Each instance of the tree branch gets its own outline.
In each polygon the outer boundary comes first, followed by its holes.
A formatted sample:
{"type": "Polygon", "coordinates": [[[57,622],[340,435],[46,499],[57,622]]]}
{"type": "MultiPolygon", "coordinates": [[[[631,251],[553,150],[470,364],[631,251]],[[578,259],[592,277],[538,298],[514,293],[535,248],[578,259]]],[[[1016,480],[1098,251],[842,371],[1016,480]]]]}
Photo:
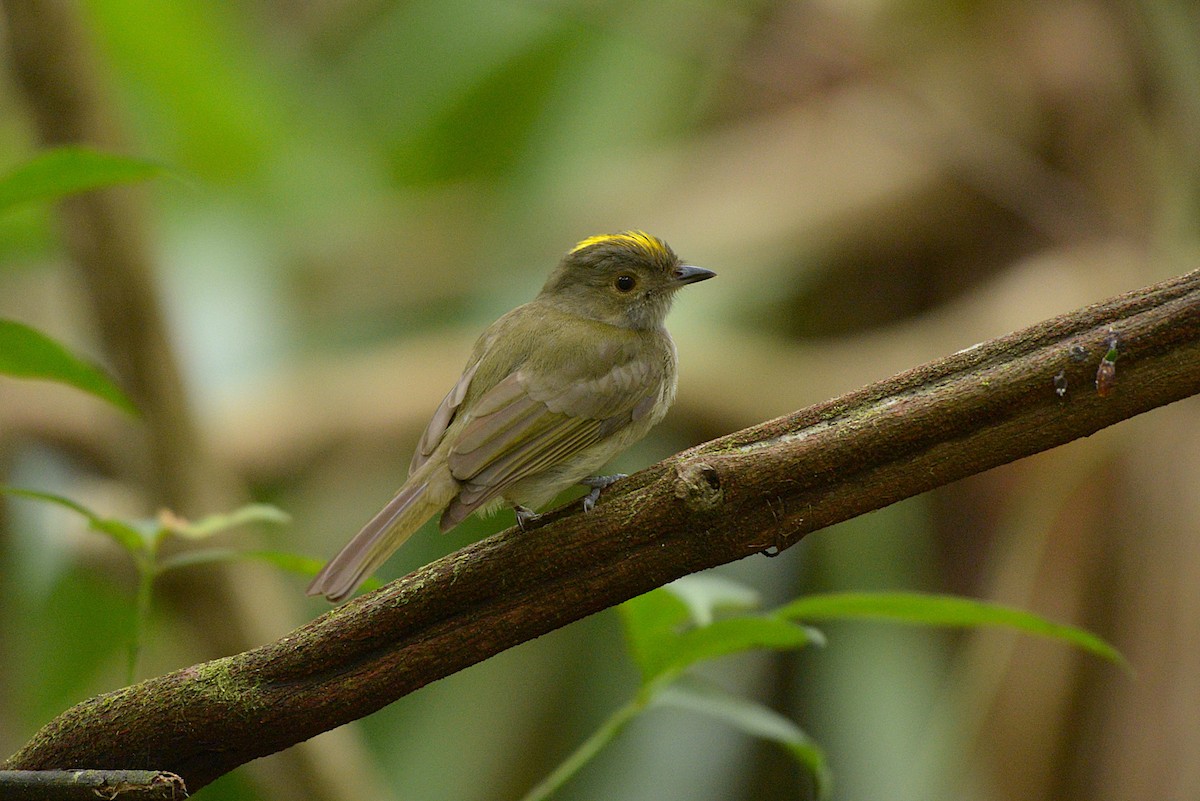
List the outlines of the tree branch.
{"type": "Polygon", "coordinates": [[[577,514],[578,504],[550,513],[531,532],[509,530],[463,549],[316,619],[272,644],[189,668],[83,702],[50,723],[6,763],[8,768],[36,769],[85,764],[168,769],[182,776],[193,791],[248,760],[268,754],[375,711],[414,690],[509,648],[690,573],[795,543],[807,533],[984,470],[1083,437],[1129,417],[1200,392],[1200,270],[989,341],[847,395],[715,440],[671,457],[615,485],[591,514],[577,514]],[[1095,374],[1114,340],[1118,350],[1115,385],[1102,395],[1095,374]]]}
{"type": "Polygon", "coordinates": [[[63,770],[41,771],[0,771],[0,796],[8,801],[95,801],[99,799],[119,799],[123,801],[174,801],[187,798],[188,793],[180,777],[170,773],[148,770],[63,770]]]}

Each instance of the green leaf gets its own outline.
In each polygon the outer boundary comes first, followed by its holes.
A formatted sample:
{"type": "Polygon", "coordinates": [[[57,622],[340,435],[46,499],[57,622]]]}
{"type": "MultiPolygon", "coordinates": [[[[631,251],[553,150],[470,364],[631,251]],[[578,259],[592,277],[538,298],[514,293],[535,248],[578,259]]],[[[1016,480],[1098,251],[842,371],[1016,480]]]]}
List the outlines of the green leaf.
{"type": "Polygon", "coordinates": [[[698,712],[720,720],[751,736],[780,744],[812,778],[818,799],[827,798],[831,787],[830,771],[823,752],[793,721],[769,708],[751,700],[733,695],[715,685],[696,678],[685,676],[659,690],[652,699],[653,706],[678,708],[698,712]]]}
{"type": "Polygon", "coordinates": [[[268,504],[254,503],[242,507],[232,512],[209,515],[197,521],[186,521],[176,517],[167,522],[166,528],[172,533],[185,538],[195,540],[205,539],[233,528],[253,523],[269,523],[281,525],[290,522],[290,516],[278,508],[268,504]]]}
{"type": "Polygon", "coordinates": [[[1056,623],[1032,613],[1003,605],[961,597],[918,593],[887,592],[883,593],[836,593],[807,596],[790,602],[773,613],[780,618],[809,621],[844,619],[873,619],[920,625],[970,628],[988,626],[1010,628],[1024,633],[1060,640],[1090,652],[1128,669],[1128,663],[1114,647],[1094,634],[1073,626],[1056,623]]]}
{"type": "Polygon", "coordinates": [[[0,319],[0,373],[20,378],[29,378],[55,381],[70,385],[96,396],[132,415],[137,416],[137,410],[129,399],[100,369],[77,357],[61,344],[30,327],[10,320],[0,319]]]}
{"type": "Polygon", "coordinates": [[[103,187],[146,180],[165,174],[164,166],[147,161],[102,153],[79,147],[64,147],[45,152],[0,178],[0,211],[27,202],[54,200],[69,195],[103,187]]]}
{"type": "Polygon", "coordinates": [[[659,666],[667,661],[667,654],[689,618],[688,607],[678,597],[661,589],[656,589],[623,603],[619,607],[631,656],[641,672],[643,683],[648,683],[659,674],[659,666]]]}
{"type": "Polygon", "coordinates": [[[664,648],[659,661],[651,666],[655,677],[682,671],[699,662],[715,658],[758,649],[791,650],[814,644],[824,645],[823,635],[814,629],[779,618],[754,616],[732,618],[716,621],[712,625],[688,630],[674,639],[669,648],[664,648]]]}
{"type": "MultiPolygon", "coordinates": [[[[321,560],[289,552],[270,550],[238,550],[230,548],[207,548],[175,554],[160,561],[158,567],[160,573],[180,568],[208,564],[244,561],[258,561],[267,563],[288,572],[309,577],[316,575],[324,564],[321,560]]],[[[376,590],[381,584],[378,579],[372,577],[365,580],[361,586],[364,591],[376,590]]]]}
{"type": "MultiPolygon", "coordinates": [[[[309,577],[315,576],[325,564],[322,560],[289,552],[265,550],[238,551],[233,553],[235,559],[251,560],[264,562],[288,572],[309,577]]],[[[363,591],[371,591],[381,586],[381,582],[373,576],[362,582],[361,587],[363,591]]]]}
{"type": "Polygon", "coordinates": [[[677,673],[700,661],[759,648],[785,650],[823,643],[822,635],[814,630],[771,615],[743,615],[712,621],[714,609],[725,606],[745,606],[756,598],[733,583],[720,580],[700,583],[685,589],[691,603],[684,603],[677,588],[659,588],[620,605],[630,652],[641,673],[644,686],[671,674],[677,673]],[[707,623],[690,627],[691,613],[707,623]]]}
{"type": "Polygon", "coordinates": [[[721,576],[709,573],[688,575],[668,584],[663,588],[684,602],[689,610],[692,621],[699,626],[707,626],[713,622],[717,611],[746,611],[759,608],[761,602],[759,594],[751,588],[721,576]]]}
{"type": "Polygon", "coordinates": [[[77,502],[55,494],[13,487],[0,486],[0,493],[46,502],[69,509],[85,517],[92,529],[107,535],[129,552],[137,556],[146,552],[146,544],[145,533],[137,528],[120,520],[102,518],[77,502]]]}
{"type": "Polygon", "coordinates": [[[241,561],[262,561],[290,572],[308,576],[315,575],[323,565],[319,560],[293,553],[271,550],[240,550],[229,548],[206,548],[175,554],[159,562],[160,571],[205,564],[241,561]]]}
{"type": "MultiPolygon", "coordinates": [[[[264,562],[286,571],[309,577],[316,576],[325,562],[321,560],[289,552],[270,550],[239,551],[240,558],[264,562]]],[[[376,588],[380,585],[377,579],[371,578],[364,582],[362,586],[367,590],[376,588]]]]}

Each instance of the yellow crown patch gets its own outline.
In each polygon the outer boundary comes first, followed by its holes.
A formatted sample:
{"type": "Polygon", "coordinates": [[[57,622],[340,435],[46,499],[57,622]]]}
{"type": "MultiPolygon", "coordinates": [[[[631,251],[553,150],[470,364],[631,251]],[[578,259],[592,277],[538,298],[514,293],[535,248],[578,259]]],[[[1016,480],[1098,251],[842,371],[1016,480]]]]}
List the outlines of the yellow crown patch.
{"type": "Polygon", "coordinates": [[[643,250],[653,257],[661,257],[669,254],[668,249],[662,241],[642,231],[630,230],[617,234],[607,234],[591,236],[578,242],[571,250],[572,254],[592,246],[612,242],[618,242],[632,245],[643,250]]]}

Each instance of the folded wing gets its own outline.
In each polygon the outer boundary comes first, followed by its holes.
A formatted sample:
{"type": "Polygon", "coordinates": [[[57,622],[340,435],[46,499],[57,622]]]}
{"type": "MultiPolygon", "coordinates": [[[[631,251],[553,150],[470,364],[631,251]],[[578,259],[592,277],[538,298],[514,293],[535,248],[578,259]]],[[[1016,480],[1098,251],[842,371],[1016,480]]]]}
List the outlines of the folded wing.
{"type": "Polygon", "coordinates": [[[447,458],[451,473],[463,488],[442,517],[441,528],[447,530],[521,480],[535,475],[569,459],[649,414],[664,391],[663,377],[670,374],[657,359],[673,357],[673,353],[652,348],[652,357],[647,359],[645,349],[623,349],[613,362],[584,365],[558,372],[521,367],[498,382],[471,405],[471,415],[456,438],[447,458]]]}

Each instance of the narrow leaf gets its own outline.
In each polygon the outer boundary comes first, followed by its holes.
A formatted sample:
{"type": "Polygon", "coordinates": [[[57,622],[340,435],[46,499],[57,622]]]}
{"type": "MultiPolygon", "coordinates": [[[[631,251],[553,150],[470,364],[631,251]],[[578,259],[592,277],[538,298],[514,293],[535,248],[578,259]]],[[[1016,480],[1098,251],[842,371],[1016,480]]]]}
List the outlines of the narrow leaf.
{"type": "Polygon", "coordinates": [[[780,744],[812,778],[818,799],[827,798],[831,787],[830,771],[823,752],[793,721],[769,708],[749,699],[736,696],[713,684],[687,675],[677,681],[662,687],[654,696],[651,702],[653,706],[673,707],[698,712],[726,723],[748,735],[780,744]]]}
{"type": "Polygon", "coordinates": [[[716,621],[712,625],[688,630],[676,638],[668,649],[663,649],[656,664],[650,665],[655,676],[679,672],[701,661],[757,649],[792,650],[813,644],[824,644],[824,638],[817,630],[775,617],[756,617],[732,618],[716,621]]]}
{"type": "MultiPolygon", "coordinates": [[[[647,685],[667,675],[680,672],[696,662],[759,648],[787,650],[810,644],[823,644],[822,634],[814,630],[774,616],[762,615],[744,615],[718,620],[707,625],[692,626],[690,613],[695,607],[684,603],[675,592],[660,588],[628,601],[620,606],[630,652],[642,675],[643,685],[647,685]]],[[[744,604],[749,597],[741,593],[729,594],[729,586],[703,588],[710,598],[700,601],[698,593],[693,594],[693,602],[705,608],[700,614],[711,621],[713,599],[736,599],[744,604]]]]}
{"type": "MultiPolygon", "coordinates": [[[[264,562],[286,571],[308,577],[316,576],[325,562],[321,560],[289,552],[270,550],[239,551],[239,558],[264,562]]],[[[377,579],[371,578],[363,583],[363,588],[367,590],[376,588],[380,585],[377,579]]]]}
{"type": "Polygon", "coordinates": [[[45,152],[15,169],[0,179],[0,212],[21,203],[51,200],[98,188],[141,181],[162,175],[167,171],[163,166],[152,162],[104,153],[78,147],[65,147],[45,152]]]}
{"type": "Polygon", "coordinates": [[[641,672],[644,684],[650,682],[660,671],[660,666],[666,662],[670,649],[689,619],[688,607],[676,596],[662,589],[656,589],[623,603],[619,607],[631,656],[641,672]]]}
{"type": "Polygon", "coordinates": [[[918,593],[834,593],[808,596],[794,600],[775,611],[774,615],[785,619],[810,621],[844,619],[873,619],[920,625],[951,627],[1005,627],[1029,634],[1060,640],[1090,652],[1128,669],[1128,663],[1113,646],[1090,632],[1073,626],[1056,623],[1035,614],[1008,606],[961,597],[918,593]]]}
{"type": "Polygon", "coordinates": [[[285,512],[270,504],[254,503],[239,508],[232,512],[209,515],[197,521],[186,521],[180,518],[172,517],[166,521],[169,532],[185,538],[196,540],[204,539],[227,530],[252,523],[287,524],[291,519],[285,512]]]}
{"type": "Polygon", "coordinates": [[[668,584],[664,588],[684,602],[688,608],[693,622],[699,626],[707,626],[713,622],[718,611],[748,611],[758,608],[761,602],[759,594],[751,588],[720,576],[709,573],[687,575],[668,584]]]}
{"type": "Polygon", "coordinates": [[[96,396],[132,415],[137,415],[137,410],[124,393],[98,368],[74,355],[64,346],[33,328],[10,320],[0,319],[0,373],[20,378],[29,378],[55,381],[70,385],[96,396]]]}
{"type": "Polygon", "coordinates": [[[55,494],[13,487],[0,486],[0,493],[46,502],[66,508],[79,514],[87,519],[92,529],[107,535],[132,554],[137,555],[145,551],[144,535],[137,528],[118,520],[102,518],[75,501],[55,494]]]}
{"type": "MultiPolygon", "coordinates": [[[[158,564],[158,573],[180,568],[201,565],[245,561],[255,561],[264,562],[291,573],[309,577],[316,575],[324,564],[321,560],[289,552],[273,550],[238,550],[230,548],[204,548],[196,550],[178,553],[161,560],[158,564]]],[[[368,591],[378,588],[380,584],[379,579],[369,578],[363,582],[362,588],[368,591]]]]}

